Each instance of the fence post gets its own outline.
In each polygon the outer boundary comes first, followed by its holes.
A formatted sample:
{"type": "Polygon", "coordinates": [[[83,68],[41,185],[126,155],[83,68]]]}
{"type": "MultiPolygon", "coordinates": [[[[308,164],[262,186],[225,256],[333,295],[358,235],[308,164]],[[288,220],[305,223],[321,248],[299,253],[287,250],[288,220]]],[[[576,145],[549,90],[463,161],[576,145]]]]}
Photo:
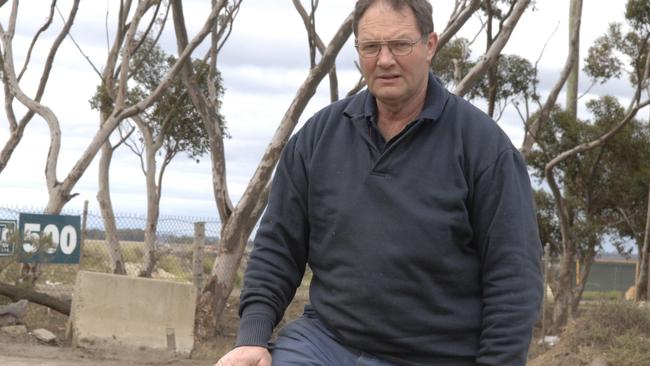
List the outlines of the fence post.
{"type": "Polygon", "coordinates": [[[194,235],[193,258],[193,282],[199,291],[202,289],[203,275],[203,253],[205,242],[205,222],[196,222],[194,225],[194,235]]]}
{"type": "Polygon", "coordinates": [[[550,243],[547,243],[544,249],[543,266],[542,270],[543,280],[543,296],[541,314],[542,321],[541,328],[541,341],[543,346],[546,346],[545,342],[546,330],[546,313],[547,301],[548,271],[551,265],[550,260],[550,243]]]}
{"type": "Polygon", "coordinates": [[[82,216],[81,228],[80,239],[80,250],[79,269],[81,269],[81,267],[85,245],[85,241],[87,234],[87,228],[88,208],[89,202],[90,201],[86,200],[84,202],[84,206],[82,216]]]}

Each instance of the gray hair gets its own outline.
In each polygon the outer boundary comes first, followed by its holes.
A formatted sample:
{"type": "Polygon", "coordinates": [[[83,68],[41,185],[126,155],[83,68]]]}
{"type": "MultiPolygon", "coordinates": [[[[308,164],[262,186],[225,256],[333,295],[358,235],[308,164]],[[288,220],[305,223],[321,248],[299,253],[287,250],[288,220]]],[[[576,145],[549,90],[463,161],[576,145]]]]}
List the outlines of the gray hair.
{"type": "Polygon", "coordinates": [[[416,20],[417,26],[422,35],[426,35],[434,31],[434,28],[432,16],[433,10],[431,5],[428,0],[358,0],[355,5],[353,23],[353,31],[356,37],[358,34],[358,30],[359,20],[372,5],[380,1],[387,3],[395,10],[400,10],[408,6],[413,12],[416,20]]]}

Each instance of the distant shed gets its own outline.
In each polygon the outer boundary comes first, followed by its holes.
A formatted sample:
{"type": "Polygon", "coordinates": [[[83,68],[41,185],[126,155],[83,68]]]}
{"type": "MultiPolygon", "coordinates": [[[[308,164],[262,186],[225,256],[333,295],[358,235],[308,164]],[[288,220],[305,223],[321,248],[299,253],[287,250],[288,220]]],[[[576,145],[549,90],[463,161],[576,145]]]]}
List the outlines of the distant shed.
{"type": "Polygon", "coordinates": [[[605,253],[598,256],[592,265],[585,289],[585,291],[597,291],[601,292],[616,291],[624,292],[635,283],[637,268],[637,258],[635,254],[627,258],[618,254],[605,253]]]}

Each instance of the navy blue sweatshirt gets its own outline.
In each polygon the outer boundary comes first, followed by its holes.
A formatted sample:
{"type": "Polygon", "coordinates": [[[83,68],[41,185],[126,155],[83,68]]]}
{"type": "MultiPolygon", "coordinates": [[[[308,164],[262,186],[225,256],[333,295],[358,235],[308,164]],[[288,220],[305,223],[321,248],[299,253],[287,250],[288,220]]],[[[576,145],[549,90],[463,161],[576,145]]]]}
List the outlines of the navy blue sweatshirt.
{"type": "Polygon", "coordinates": [[[375,99],[367,90],[328,106],[313,116],[287,143],[276,171],[268,206],[256,236],[241,295],[238,345],[266,345],[273,329],[282,316],[302,278],[307,262],[313,272],[309,298],[318,316],[346,345],[401,365],[473,366],[478,365],[523,365],[542,296],[540,262],[541,250],[529,178],[523,158],[495,122],[468,102],[450,93],[430,74],[425,105],[418,119],[382,148],[371,133],[377,116],[375,99]]]}

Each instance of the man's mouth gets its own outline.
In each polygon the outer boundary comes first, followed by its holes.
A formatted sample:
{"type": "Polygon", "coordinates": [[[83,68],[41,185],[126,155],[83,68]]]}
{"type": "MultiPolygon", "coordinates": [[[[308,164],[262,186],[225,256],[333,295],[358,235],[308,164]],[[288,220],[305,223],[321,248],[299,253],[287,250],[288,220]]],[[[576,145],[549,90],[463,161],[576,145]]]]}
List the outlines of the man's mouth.
{"type": "Polygon", "coordinates": [[[378,79],[387,80],[393,80],[399,78],[399,75],[389,74],[385,75],[380,75],[379,74],[378,79]]]}

